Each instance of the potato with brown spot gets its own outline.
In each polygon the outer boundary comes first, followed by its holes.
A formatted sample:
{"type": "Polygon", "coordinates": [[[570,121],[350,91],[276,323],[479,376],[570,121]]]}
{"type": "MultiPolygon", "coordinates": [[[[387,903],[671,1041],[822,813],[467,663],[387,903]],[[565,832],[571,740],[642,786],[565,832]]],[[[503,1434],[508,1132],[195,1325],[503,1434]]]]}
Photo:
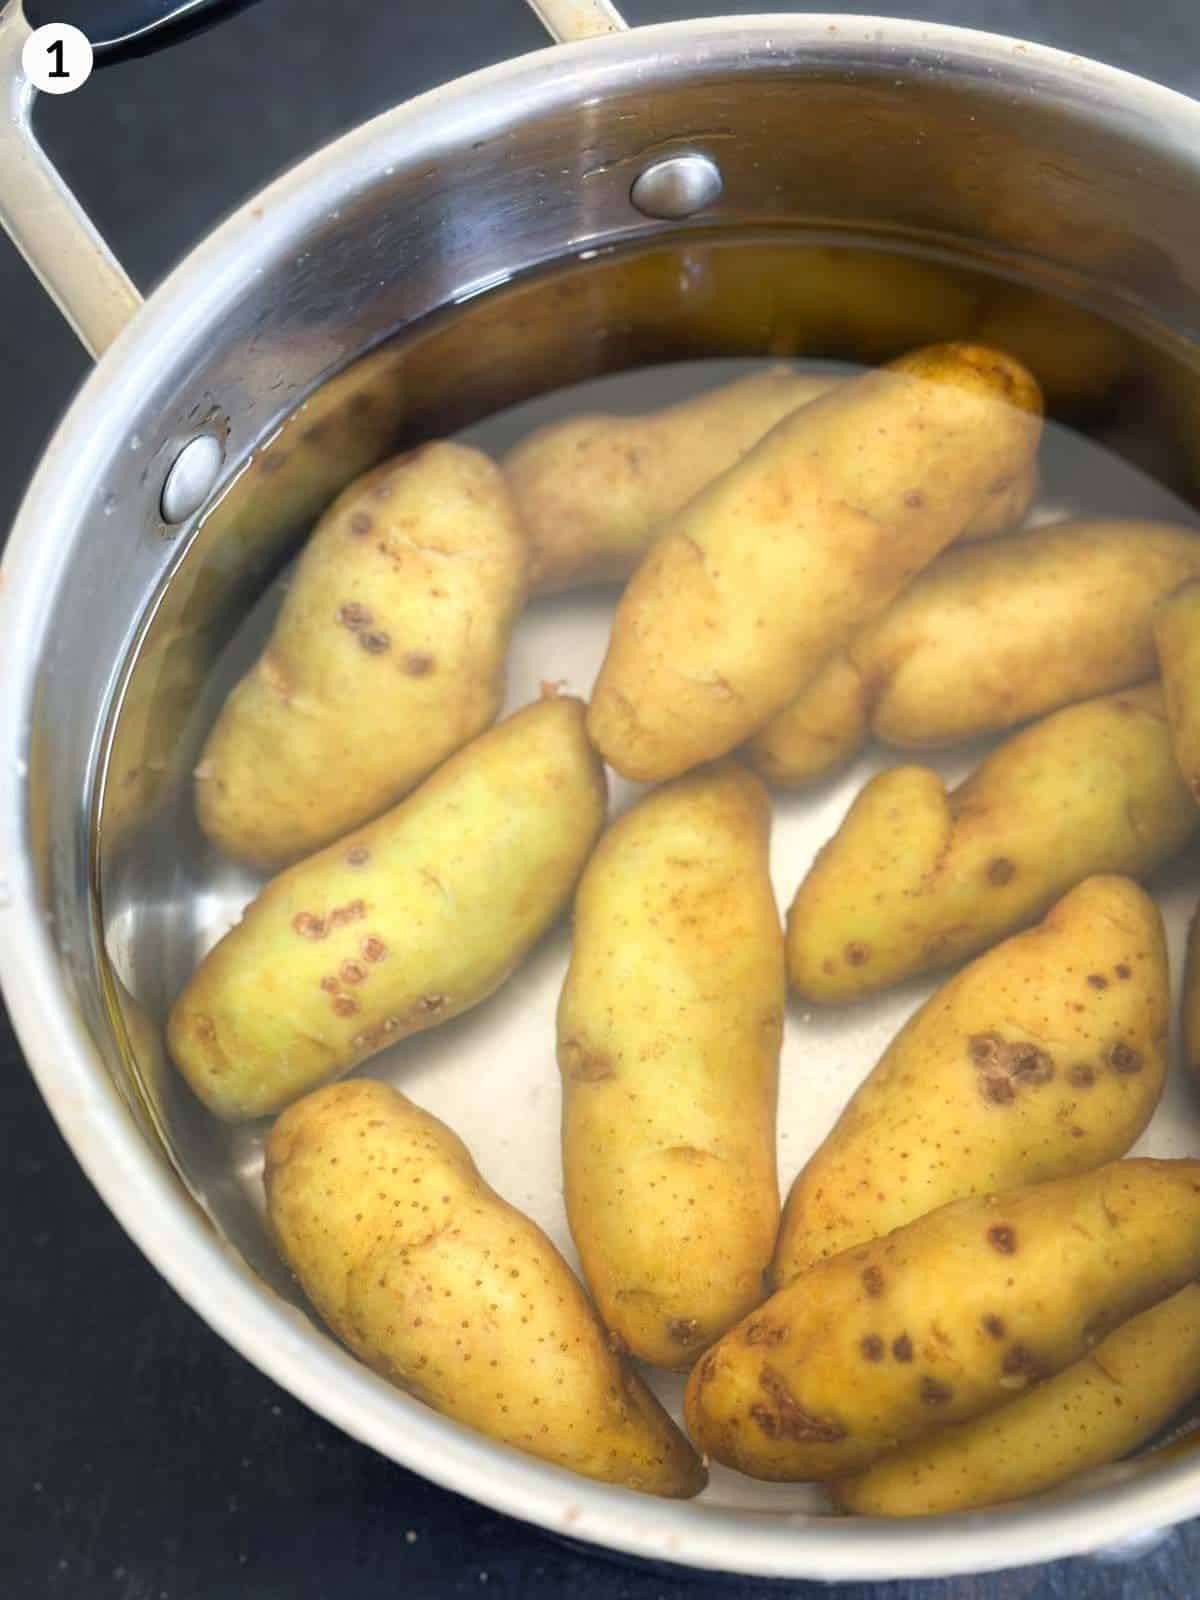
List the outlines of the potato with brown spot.
{"type": "Polygon", "coordinates": [[[979,511],[996,479],[1025,470],[1034,456],[1040,429],[1040,395],[1025,369],[1002,354],[979,345],[929,347],[855,380],[793,413],[667,522],[622,596],[589,711],[589,734],[607,760],[627,777],[643,782],[667,779],[735,748],[799,694],[831,655],[846,646],[979,511]]]}
{"type": "Polygon", "coordinates": [[[332,1331],[366,1364],[431,1407],[504,1444],[598,1480],[671,1497],[691,1497],[703,1487],[706,1474],[695,1453],[642,1382],[612,1351],[578,1281],[544,1233],[485,1184],[464,1144],[451,1130],[385,1084],[362,1079],[307,1095],[278,1119],[267,1140],[265,1182],[269,1222],[283,1256],[332,1331]]]}
{"type": "Polygon", "coordinates": [[[172,1056],[194,1091],[219,1116],[233,1121],[275,1112],[307,1090],[345,1071],[402,1038],[457,1015],[485,999],[503,982],[565,907],[605,819],[604,771],[586,739],[582,704],[571,698],[549,698],[523,709],[453,756],[414,794],[379,820],[274,878],[198,968],[169,1014],[168,1041],[172,1056]]]}
{"type": "Polygon", "coordinates": [[[993,1410],[1036,1379],[1047,1378],[1080,1360],[1114,1328],[1182,1288],[1200,1273],[1200,1161],[1125,1160],[1088,1173],[994,1195],[957,1200],[887,1235],[819,1263],[777,1293],[713,1347],[689,1379],[684,1409],[689,1433],[701,1451],[754,1477],[784,1481],[826,1480],[862,1471],[894,1449],[993,1410]],[[912,1357],[876,1360],[864,1352],[864,1341],[878,1338],[912,1357]],[[881,1292],[868,1293],[863,1275],[875,1269],[881,1292]]]}
{"type": "Polygon", "coordinates": [[[558,1014],[559,1061],[563,1080],[563,1168],[567,1214],[588,1284],[603,1319],[636,1357],[685,1371],[704,1348],[762,1299],[779,1213],[775,1152],[777,1077],[785,998],[782,932],[768,874],[769,804],[761,782],[734,762],[725,762],[652,792],[609,828],[585,871],[576,899],[574,945],[558,1014]]]}
{"type": "Polygon", "coordinates": [[[300,559],[271,638],[258,662],[230,693],[205,744],[194,796],[201,829],[224,853],[260,868],[275,869],[314,851],[398,801],[448,756],[492,723],[502,699],[506,650],[525,592],[526,547],[503,475],[483,454],[456,444],[439,442],[384,464],[351,485],[320,520],[300,559]]]}
{"type": "Polygon", "coordinates": [[[888,1455],[859,1475],[843,1478],[830,1485],[834,1500],[845,1510],[867,1516],[912,1517],[981,1508],[1041,1493],[1080,1474],[1116,1461],[1144,1444],[1200,1393],[1200,1287],[1193,1284],[1123,1324],[1086,1357],[983,1417],[942,1429],[888,1455]]]}
{"type": "MultiPolygon", "coordinates": [[[[1161,690],[1154,683],[1067,708],[1022,731],[990,754],[965,783],[951,793],[932,769],[910,766],[883,771],[865,786],[797,889],[788,918],[787,950],[791,983],[811,1002],[836,1003],[859,999],[913,976],[958,963],[1035,920],[1065,891],[1096,873],[1144,876],[1185,846],[1200,819],[1173,761],[1161,690]],[[855,945],[869,949],[869,960],[855,962],[847,953],[855,945]]],[[[1089,992],[1080,974],[1081,1002],[1089,992]]]]}
{"type": "Polygon", "coordinates": [[[1099,518],[1034,529],[984,547],[946,551],[874,622],[825,665],[804,693],[753,737],[745,757],[771,784],[798,788],[827,774],[855,753],[869,736],[902,748],[938,748],[1011,727],[1067,704],[1147,680],[1157,669],[1154,635],[1155,607],[1182,580],[1200,574],[1200,535],[1168,523],[1099,518]]]}
{"type": "Polygon", "coordinates": [[[1167,1039],[1170,1003],[1166,947],[1161,916],[1150,898],[1129,879],[1096,876],[1065,895],[1038,926],[997,946],[945,983],[906,1024],[851,1100],[833,1129],[797,1177],[787,1200],[771,1273],[780,1288],[821,1260],[878,1237],[952,1200],[1082,1172],[1125,1154],[1146,1127],[1163,1090],[1168,1064],[1167,1039]],[[1127,963],[1131,980],[1098,987],[1080,975],[1089,966],[1111,972],[1127,963]],[[1140,1063],[1134,1074],[1121,1070],[1126,1060],[1140,1063]]]}
{"type": "Polygon", "coordinates": [[[838,384],[836,376],[801,374],[782,364],[658,410],[634,416],[593,413],[569,417],[535,430],[509,453],[502,463],[530,546],[530,588],[536,594],[627,578],[645,554],[662,524],[714,478],[739,461],[780,419],[838,384]]]}
{"type": "MultiPolygon", "coordinates": [[[[626,579],[634,571],[666,520],[744,456],[781,419],[847,380],[830,374],[797,372],[782,363],[653,412],[634,415],[591,413],[568,417],[535,430],[508,454],[503,464],[530,546],[530,589],[535,595],[626,579]]],[[[996,479],[961,539],[988,539],[1020,524],[1038,493],[1035,463],[1022,471],[996,479]]]]}

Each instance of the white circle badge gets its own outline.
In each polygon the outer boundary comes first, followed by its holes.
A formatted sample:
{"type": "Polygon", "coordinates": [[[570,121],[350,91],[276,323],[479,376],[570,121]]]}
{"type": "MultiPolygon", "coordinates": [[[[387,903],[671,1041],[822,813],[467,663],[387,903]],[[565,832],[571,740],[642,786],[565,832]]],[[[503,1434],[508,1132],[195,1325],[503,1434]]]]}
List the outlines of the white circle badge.
{"type": "Polygon", "coordinates": [[[66,94],[80,88],[92,73],[94,60],[93,48],[86,35],[77,27],[64,23],[50,23],[35,29],[25,43],[22,53],[22,64],[26,77],[39,91],[49,94],[66,94]]]}

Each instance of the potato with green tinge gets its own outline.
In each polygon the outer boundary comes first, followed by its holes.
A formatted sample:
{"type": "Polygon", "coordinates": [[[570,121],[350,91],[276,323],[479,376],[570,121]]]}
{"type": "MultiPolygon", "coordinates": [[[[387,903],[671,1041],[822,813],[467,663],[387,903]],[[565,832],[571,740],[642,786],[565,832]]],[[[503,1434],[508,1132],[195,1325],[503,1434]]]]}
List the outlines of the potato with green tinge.
{"type": "Polygon", "coordinates": [[[1040,394],[1026,370],[1002,353],[977,345],[930,347],[843,385],[792,414],[669,520],[622,595],[589,710],[588,731],[605,758],[625,776],[642,782],[668,779],[735,748],[780,710],[969,523],[997,486],[1027,471],[1040,432],[1040,394]]]}
{"type": "Polygon", "coordinates": [[[379,1081],[358,1080],[310,1093],[277,1120],[267,1140],[265,1178],[269,1222],[283,1255],[324,1320],[362,1361],[433,1408],[506,1444],[593,1478],[663,1495],[686,1498],[702,1489],[706,1474],[694,1452],[646,1387],[614,1354],[577,1280],[544,1233],[485,1184],[464,1144],[449,1128],[379,1081]]]}
{"type": "Polygon", "coordinates": [[[859,793],[834,837],[822,848],[793,899],[788,918],[787,950],[790,980],[801,994],[817,1003],[848,1002],[965,959],[1040,917],[1063,892],[1096,873],[1143,876],[1184,847],[1200,820],[1172,756],[1161,689],[1153,683],[1066,708],[1022,731],[990,754],[965,783],[950,794],[936,771],[910,765],[878,774],[859,793]]]}
{"type": "Polygon", "coordinates": [[[260,659],[227,696],[196,767],[195,802],[200,826],[215,846],[236,859],[270,871],[297,860],[385,810],[494,720],[502,700],[506,649],[525,594],[526,546],[501,470],[480,453],[453,443],[435,443],[386,463],[352,484],[323,516],[302,554],[274,629],[260,659]]]}
{"type": "Polygon", "coordinates": [[[566,697],[543,699],[510,717],[452,757],[418,791],[382,817],[273,879],[195,972],[169,1014],[168,1043],[173,1058],[195,1092],[215,1114],[233,1120],[265,1115],[407,1036],[455,1016],[486,998],[501,984],[564,908],[604,823],[606,797],[603,769],[586,739],[582,704],[566,697]]]}
{"type": "Polygon", "coordinates": [[[1194,577],[1164,599],[1155,614],[1154,625],[1158,659],[1175,753],[1182,774],[1196,800],[1200,804],[1200,578],[1194,577]]]}
{"type": "Polygon", "coordinates": [[[775,1139],[778,1064],[786,993],[782,933],[768,873],[769,803],[760,781],[736,763],[726,762],[680,779],[648,795],[608,829],[584,873],[576,898],[573,952],[558,1011],[558,1057],[563,1079],[563,1172],[568,1219],[590,1289],[604,1323],[631,1354],[657,1365],[686,1371],[702,1350],[762,1299],[779,1213],[775,1139]]]}
{"type": "Polygon", "coordinates": [[[1064,705],[1143,681],[1157,671],[1153,620],[1157,603],[1183,580],[1200,574],[1200,535],[1167,523],[1101,519],[1074,521],[1036,529],[979,548],[950,550],[938,558],[887,611],[826,664],[804,693],[756,734],[746,747],[745,758],[770,782],[786,787],[809,784],[852,755],[870,735],[901,748],[935,748],[1004,729],[1064,705]]]}
{"type": "Polygon", "coordinates": [[[1200,1161],[1126,1160],[1090,1172],[1000,1194],[955,1201],[886,1236],[820,1263],[774,1295],[702,1357],[689,1379],[684,1410],[690,1435],[703,1452],[754,1477],[785,1481],[825,1480],[865,1469],[893,1448],[977,1417],[1072,1364],[1120,1324],[1177,1291],[1200,1273],[1200,1161]]]}
{"type": "Polygon", "coordinates": [[[980,1508],[1042,1492],[1079,1474],[1115,1462],[1148,1440],[1200,1391],[1200,1286],[1192,1284],[1123,1324],[1087,1356],[998,1409],[972,1421],[952,1425],[883,1457],[860,1474],[840,1479],[830,1486],[834,1499],[845,1510],[867,1516],[913,1517],[980,1508]]]}
{"type": "MultiPolygon", "coordinates": [[[[831,374],[799,372],[777,365],[652,412],[635,415],[592,413],[571,416],[537,429],[511,449],[503,464],[530,547],[530,589],[535,595],[628,578],[658,535],[662,523],[736,462],[785,416],[848,380],[831,374]]],[[[1019,524],[1037,496],[1037,466],[1032,463],[1020,476],[993,484],[987,500],[961,534],[963,540],[989,538],[1019,524]]]]}
{"type": "Polygon", "coordinates": [[[1064,896],[1039,925],[993,948],[943,985],[902,1029],[791,1187],[776,1248],[771,1276],[779,1288],[824,1258],[885,1234],[954,1199],[1086,1171],[1124,1154],[1144,1130],[1161,1095],[1168,1067],[1169,979],[1162,918],[1151,899],[1130,879],[1095,876],[1064,896]]]}

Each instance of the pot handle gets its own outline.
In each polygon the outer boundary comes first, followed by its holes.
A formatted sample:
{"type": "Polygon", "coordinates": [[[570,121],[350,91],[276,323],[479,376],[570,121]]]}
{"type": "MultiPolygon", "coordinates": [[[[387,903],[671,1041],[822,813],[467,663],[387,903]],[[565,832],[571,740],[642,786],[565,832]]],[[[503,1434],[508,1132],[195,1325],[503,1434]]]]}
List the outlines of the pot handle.
{"type": "MultiPolygon", "coordinates": [[[[91,41],[97,64],[148,51],[214,22],[252,0],[7,0],[0,0],[0,207],[0,224],[93,358],[98,359],[141,307],[141,295],[39,144],[31,123],[36,90],[25,73],[21,55],[34,27],[51,22],[74,23],[91,41]]],[[[626,25],[609,0],[527,0],[554,39],[563,43],[624,30],[626,25]]]]}
{"type": "Polygon", "coordinates": [[[610,0],[526,0],[556,43],[568,43],[597,36],[624,31],[629,27],[610,0]]]}

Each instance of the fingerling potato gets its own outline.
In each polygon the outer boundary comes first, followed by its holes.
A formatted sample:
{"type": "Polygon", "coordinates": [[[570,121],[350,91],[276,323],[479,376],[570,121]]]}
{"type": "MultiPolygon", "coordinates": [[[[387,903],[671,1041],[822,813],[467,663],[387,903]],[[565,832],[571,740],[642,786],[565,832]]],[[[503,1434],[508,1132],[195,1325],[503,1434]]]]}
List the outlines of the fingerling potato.
{"type": "Polygon", "coordinates": [[[879,774],[866,785],[796,891],[788,916],[787,951],[791,982],[811,1002],[836,1003],[862,998],[912,976],[953,965],[1034,921],[1066,890],[1095,873],[1118,873],[1141,878],[1184,846],[1200,819],[1172,758],[1161,689],[1154,683],[1066,708],[1022,731],[990,754],[963,785],[948,795],[941,776],[926,767],[897,767],[879,774]]]}
{"type": "Polygon", "coordinates": [[[804,693],[762,729],[747,745],[748,761],[770,781],[789,788],[810,782],[853,753],[868,736],[906,748],[937,748],[1008,728],[1067,704],[1143,681],[1156,672],[1154,608],[1177,584],[1200,573],[1200,536],[1171,524],[1114,519],[1074,521],[1036,529],[979,548],[947,550],[893,604],[823,668],[804,693]]]}
{"type": "Polygon", "coordinates": [[[1165,1082],[1170,1001],[1166,947],[1161,916],[1150,898],[1127,878],[1092,877],[1064,896],[1039,925],[996,946],[945,983],[902,1029],[794,1182],[786,1204],[773,1264],[773,1281],[781,1287],[822,1259],[885,1234],[952,1200],[1089,1170],[1125,1153],[1148,1125],[1165,1082]]]}
{"type": "Polygon", "coordinates": [[[525,593],[526,548],[503,475],[484,455],[454,443],[436,443],[384,464],[351,485],[323,516],[304,550],[269,642],[258,661],[230,693],[203,748],[195,788],[196,815],[205,834],[223,853],[267,871],[294,862],[393,805],[450,754],[492,723],[501,703],[507,645],[525,593]]]}
{"type": "Polygon", "coordinates": [[[1155,614],[1154,625],[1157,651],[1173,744],[1181,772],[1196,800],[1200,804],[1200,578],[1194,577],[1165,598],[1155,614]]]}
{"type": "Polygon", "coordinates": [[[1200,1287],[1192,1284],[1120,1326],[1086,1357],[996,1410],[974,1420],[950,1426],[887,1455],[860,1474],[831,1484],[834,1500],[847,1511],[870,1516],[910,1517],[976,1509],[1042,1492],[1077,1475],[1120,1459],[1157,1433],[1181,1407],[1200,1394],[1200,1287]]]}
{"type": "Polygon", "coordinates": [[[825,1260],[778,1292],[715,1345],[691,1372],[684,1406],[690,1435],[703,1452],[752,1476],[785,1481],[825,1480],[865,1469],[891,1449],[976,1417],[1073,1364],[1117,1326],[1182,1288],[1200,1272],[1200,1161],[1126,1160],[1084,1174],[994,1195],[957,1200],[884,1237],[825,1260]]]}
{"type": "Polygon", "coordinates": [[[521,710],[456,754],[413,795],[382,817],[273,879],[199,967],[169,1013],[168,1042],[172,1057],[197,1095],[217,1115],[234,1121],[275,1112],[305,1091],[346,1071],[396,1041],[455,1016],[486,998],[505,980],[565,906],[605,820],[604,772],[586,740],[580,701],[551,697],[521,710]]]}
{"type": "MultiPolygon", "coordinates": [[[[626,579],[635,569],[667,519],[737,461],[786,415],[847,381],[835,375],[799,372],[781,364],[661,409],[638,415],[591,413],[569,417],[537,429],[510,451],[502,463],[530,546],[529,588],[535,595],[626,579]]],[[[988,539],[1020,524],[1036,497],[1039,479],[1033,462],[1020,475],[991,485],[988,497],[960,535],[963,540],[988,539]]]]}
{"type": "Polygon", "coordinates": [[[576,896],[574,944],[558,1015],[558,1058],[563,1080],[563,1168],[567,1215],[589,1288],[604,1322],[631,1354],[657,1365],[686,1371],[697,1354],[762,1299],[779,1213],[775,1149],[777,1078],[785,996],[782,932],[768,874],[769,806],[762,784],[737,763],[724,762],[653,791],[610,827],[589,863],[576,896]]]}
{"type": "Polygon", "coordinates": [[[1188,932],[1182,993],[1181,1014],[1185,1058],[1196,1082],[1200,1085],[1200,907],[1193,915],[1188,932]]]}
{"type": "Polygon", "coordinates": [[[783,417],[836,385],[836,376],[801,374],[782,364],[653,412],[631,416],[598,413],[569,417],[536,430],[510,452],[502,463],[530,546],[530,586],[533,593],[551,593],[577,586],[627,578],[642,558],[662,523],[718,475],[734,464],[783,417]]]}
{"type": "Polygon", "coordinates": [[[265,1181],[269,1221],[282,1253],[321,1316],[360,1360],[431,1407],[501,1442],[589,1477],[663,1495],[685,1498],[700,1491],[706,1475],[694,1452],[639,1378],[613,1354],[576,1278],[543,1232],[485,1184],[464,1144],[451,1130],[383,1083],[361,1080],[317,1090],[280,1116],[267,1139],[265,1181]]]}
{"type": "Polygon", "coordinates": [[[779,710],[961,530],[987,500],[990,485],[1026,470],[1038,442],[1040,397],[1027,372],[1006,356],[978,345],[930,347],[852,381],[795,412],[668,522],[623,593],[589,711],[589,734],[606,759],[629,779],[659,782],[735,748],[779,710]]]}

